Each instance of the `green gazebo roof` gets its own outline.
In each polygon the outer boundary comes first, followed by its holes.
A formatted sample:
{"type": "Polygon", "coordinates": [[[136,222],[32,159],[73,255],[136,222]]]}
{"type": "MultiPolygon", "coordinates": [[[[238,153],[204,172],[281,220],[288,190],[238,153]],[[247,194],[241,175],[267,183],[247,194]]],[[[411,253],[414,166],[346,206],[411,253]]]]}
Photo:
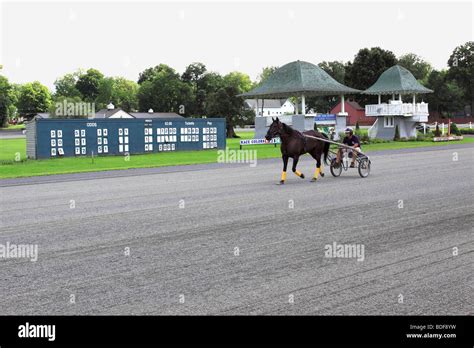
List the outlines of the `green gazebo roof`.
{"type": "Polygon", "coordinates": [[[399,65],[396,65],[383,72],[376,82],[362,93],[367,94],[414,94],[431,93],[434,91],[425,87],[418,82],[409,70],[399,65]]]}
{"type": "Polygon", "coordinates": [[[314,64],[302,61],[296,61],[287,64],[276,70],[263,84],[248,92],[240,95],[244,97],[279,98],[301,95],[310,96],[327,95],[350,94],[357,93],[361,91],[346,86],[338,82],[322,69],[314,64]]]}

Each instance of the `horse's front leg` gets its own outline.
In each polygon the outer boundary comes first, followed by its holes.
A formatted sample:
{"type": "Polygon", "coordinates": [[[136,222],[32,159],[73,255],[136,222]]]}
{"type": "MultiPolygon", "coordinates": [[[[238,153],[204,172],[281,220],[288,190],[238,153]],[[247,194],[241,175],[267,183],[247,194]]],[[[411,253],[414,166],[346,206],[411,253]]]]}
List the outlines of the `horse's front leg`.
{"type": "Polygon", "coordinates": [[[300,172],[296,170],[297,165],[299,158],[299,156],[294,156],[293,161],[292,171],[298,176],[303,179],[305,178],[304,174],[303,174],[300,172]]]}
{"type": "Polygon", "coordinates": [[[284,154],[282,155],[283,165],[283,169],[281,177],[280,184],[284,184],[286,179],[286,174],[288,162],[288,158],[290,158],[286,155],[284,154]]]}

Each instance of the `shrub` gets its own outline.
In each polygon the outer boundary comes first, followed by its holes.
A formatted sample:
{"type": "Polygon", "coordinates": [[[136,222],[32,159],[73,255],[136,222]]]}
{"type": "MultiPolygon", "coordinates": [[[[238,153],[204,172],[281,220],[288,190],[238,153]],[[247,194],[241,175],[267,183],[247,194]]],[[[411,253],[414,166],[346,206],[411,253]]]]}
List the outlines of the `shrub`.
{"type": "Polygon", "coordinates": [[[460,133],[463,134],[474,134],[474,129],[460,129],[460,133]]]}
{"type": "Polygon", "coordinates": [[[374,139],[370,139],[370,143],[376,144],[377,143],[388,143],[392,141],[390,140],[389,140],[378,138],[372,138],[374,139]]]}
{"type": "Polygon", "coordinates": [[[395,128],[395,132],[394,139],[392,140],[396,141],[400,140],[400,136],[399,127],[397,124],[395,128]]]}
{"type": "Polygon", "coordinates": [[[432,139],[434,135],[431,131],[431,133],[423,134],[417,134],[416,139],[416,141],[427,141],[432,140],[432,139]]]}
{"type": "Polygon", "coordinates": [[[452,122],[451,125],[451,134],[457,135],[458,136],[462,135],[462,134],[458,128],[456,124],[457,123],[452,122]]]}

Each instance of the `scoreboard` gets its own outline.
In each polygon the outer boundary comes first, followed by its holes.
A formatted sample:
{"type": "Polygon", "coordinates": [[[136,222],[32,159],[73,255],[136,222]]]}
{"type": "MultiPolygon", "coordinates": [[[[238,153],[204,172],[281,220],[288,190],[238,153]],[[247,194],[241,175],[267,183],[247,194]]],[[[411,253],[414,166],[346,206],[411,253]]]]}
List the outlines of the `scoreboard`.
{"type": "Polygon", "coordinates": [[[98,156],[136,154],[190,150],[224,149],[226,145],[226,130],[225,119],[220,118],[198,119],[187,118],[171,119],[110,119],[36,119],[26,125],[27,151],[27,156],[34,159],[79,156],[98,156]]]}

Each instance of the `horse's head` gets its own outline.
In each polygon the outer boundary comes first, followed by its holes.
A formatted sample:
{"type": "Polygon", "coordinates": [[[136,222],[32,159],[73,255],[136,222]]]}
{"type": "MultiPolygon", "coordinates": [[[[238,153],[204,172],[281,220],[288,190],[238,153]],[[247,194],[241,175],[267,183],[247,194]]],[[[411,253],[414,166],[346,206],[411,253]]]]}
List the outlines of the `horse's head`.
{"type": "Polygon", "coordinates": [[[277,117],[276,119],[272,118],[273,121],[268,130],[267,134],[265,135],[265,139],[268,141],[278,136],[280,136],[283,129],[283,125],[277,117]]]}

